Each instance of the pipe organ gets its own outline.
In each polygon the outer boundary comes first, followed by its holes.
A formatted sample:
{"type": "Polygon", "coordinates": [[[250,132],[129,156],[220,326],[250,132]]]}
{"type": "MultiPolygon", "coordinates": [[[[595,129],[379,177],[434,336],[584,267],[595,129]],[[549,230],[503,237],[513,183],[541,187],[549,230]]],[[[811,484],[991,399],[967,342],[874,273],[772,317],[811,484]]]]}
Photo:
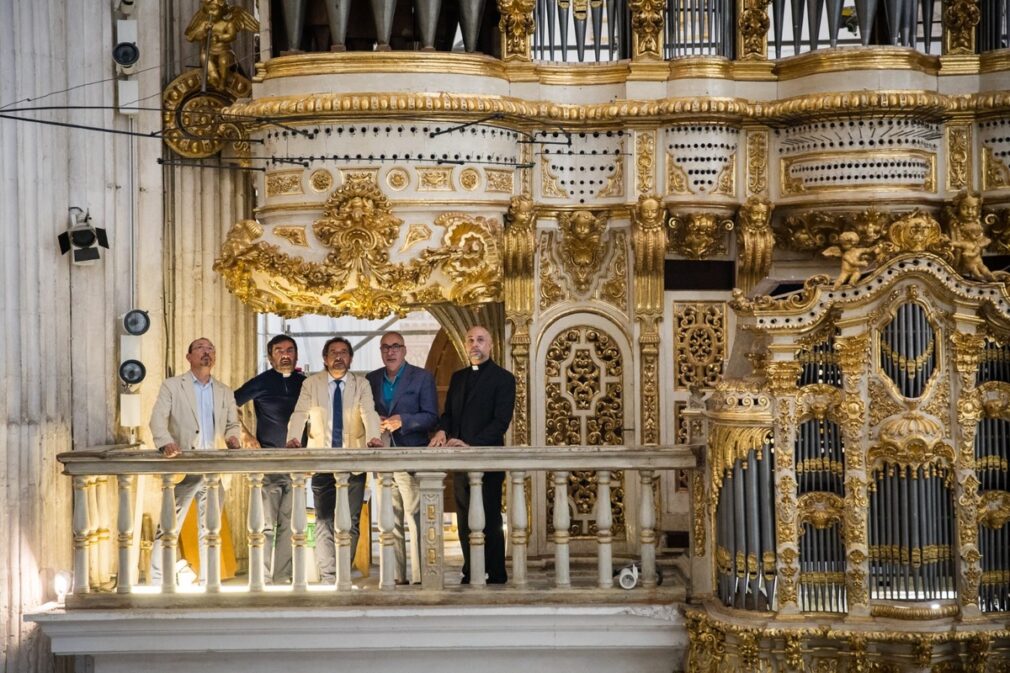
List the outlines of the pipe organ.
{"type": "MultiPolygon", "coordinates": [[[[933,654],[959,651],[982,614],[1010,611],[1010,366],[1010,294],[1004,281],[978,281],[959,274],[952,264],[955,256],[897,245],[879,252],[878,266],[853,284],[833,284],[824,276],[810,278],[801,289],[750,297],[737,290],[731,305],[737,313],[737,341],[724,380],[708,398],[693,405],[694,432],[707,438],[705,497],[694,500],[697,512],[716,532],[694,556],[709,559],[693,567],[703,578],[695,581],[702,609],[687,610],[693,638],[689,670],[753,670],[750,643],[757,638],[760,653],[775,651],[776,643],[807,638],[808,655],[796,654],[789,670],[815,670],[817,647],[826,658],[832,646],[793,624],[826,619],[837,642],[832,659],[851,663],[830,670],[859,671],[849,642],[856,638],[864,661],[889,661],[887,670],[920,670],[930,658],[900,645],[926,638],[933,654]],[[944,635],[922,636],[918,619],[942,625],[944,635]],[[809,669],[793,667],[805,655],[809,669]],[[711,668],[714,655],[725,667],[711,668]]],[[[892,241],[908,241],[907,232],[925,228],[941,238],[937,222],[916,212],[892,224],[892,241]]]]}

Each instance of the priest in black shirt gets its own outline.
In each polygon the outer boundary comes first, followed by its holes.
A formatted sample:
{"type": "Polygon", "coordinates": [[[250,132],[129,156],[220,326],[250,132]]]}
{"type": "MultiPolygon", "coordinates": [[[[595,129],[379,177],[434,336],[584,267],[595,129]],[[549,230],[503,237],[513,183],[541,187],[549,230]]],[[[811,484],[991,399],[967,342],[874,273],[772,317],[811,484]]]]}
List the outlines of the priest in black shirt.
{"type": "MultiPolygon", "coordinates": [[[[295,369],[297,364],[297,345],[289,335],[276,335],[267,344],[268,358],[271,368],[252,378],[235,391],[236,404],[240,406],[252,400],[257,420],[255,439],[243,425],[243,442],[245,446],[254,447],[283,448],[286,444],[289,420],[299,396],[305,376],[295,369]]],[[[266,474],[262,491],[265,529],[264,576],[268,583],[279,584],[290,583],[292,575],[291,515],[292,511],[292,494],[290,476],[286,474],[266,474]]]]}
{"type": "MultiPolygon", "coordinates": [[[[470,366],[453,373],[438,429],[429,446],[504,446],[506,432],[511,422],[514,410],[516,385],[514,376],[491,360],[492,339],[488,329],[477,325],[467,332],[465,344],[470,366]]],[[[487,582],[491,584],[504,584],[507,580],[501,500],[505,472],[485,472],[483,479],[482,494],[486,523],[485,530],[487,582]]],[[[470,561],[469,530],[467,516],[470,501],[468,480],[466,472],[458,472],[453,475],[459,534],[464,560],[462,584],[470,583],[470,561]]]]}

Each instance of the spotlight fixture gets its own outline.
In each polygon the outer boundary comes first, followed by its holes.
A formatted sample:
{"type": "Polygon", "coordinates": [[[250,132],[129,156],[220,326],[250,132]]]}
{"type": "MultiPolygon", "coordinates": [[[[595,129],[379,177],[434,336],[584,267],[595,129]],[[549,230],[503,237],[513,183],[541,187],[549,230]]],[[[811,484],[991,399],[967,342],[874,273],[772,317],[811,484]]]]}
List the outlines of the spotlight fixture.
{"type": "Polygon", "coordinates": [[[62,255],[72,251],[72,260],[74,264],[84,265],[92,263],[100,259],[99,247],[109,248],[108,240],[105,229],[93,226],[90,214],[77,207],[71,207],[69,211],[70,217],[68,230],[57,237],[62,255]]]}
{"type": "Polygon", "coordinates": [[[138,35],[137,21],[132,19],[119,19],[117,23],[117,42],[113,49],[112,56],[117,68],[118,75],[129,75],[134,73],[140,57],[140,51],[137,45],[138,35]]]}
{"type": "Polygon", "coordinates": [[[141,361],[133,359],[128,359],[121,363],[119,369],[119,375],[124,384],[130,386],[140,384],[146,377],[146,369],[141,361]]]}
{"type": "Polygon", "coordinates": [[[127,334],[135,336],[140,336],[147,332],[151,324],[150,318],[148,312],[138,309],[134,309],[125,314],[123,318],[123,327],[127,334]]]}
{"type": "Polygon", "coordinates": [[[141,336],[149,330],[151,322],[148,312],[140,309],[133,309],[121,316],[121,328],[123,332],[120,336],[120,364],[117,372],[122,385],[120,397],[120,425],[125,428],[130,428],[132,434],[142,423],[140,397],[136,387],[146,378],[146,368],[141,359],[141,336]]]}

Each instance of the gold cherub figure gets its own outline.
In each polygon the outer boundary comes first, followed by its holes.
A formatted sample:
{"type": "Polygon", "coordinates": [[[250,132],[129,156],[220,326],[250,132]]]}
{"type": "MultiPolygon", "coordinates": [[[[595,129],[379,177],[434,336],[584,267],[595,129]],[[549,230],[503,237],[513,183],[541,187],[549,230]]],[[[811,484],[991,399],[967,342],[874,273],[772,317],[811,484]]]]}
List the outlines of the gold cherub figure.
{"type": "Polygon", "coordinates": [[[191,20],[185,32],[186,39],[192,42],[199,42],[201,64],[206,73],[206,85],[213,89],[224,90],[228,74],[237,61],[232,46],[240,31],[258,32],[260,27],[258,22],[251,13],[241,7],[229,6],[225,0],[203,0],[201,7],[191,20]]]}
{"type": "Polygon", "coordinates": [[[875,255],[875,249],[870,247],[858,247],[859,235],[853,231],[845,231],[838,236],[838,245],[825,249],[822,254],[828,257],[840,257],[842,261],[840,273],[833,286],[832,290],[837,290],[846,284],[856,284],[862,272],[870,263],[875,255]]]}
{"type": "Polygon", "coordinates": [[[996,279],[995,275],[988,269],[983,260],[982,252],[992,241],[985,236],[981,224],[976,221],[962,224],[960,228],[962,239],[952,241],[951,246],[955,249],[961,251],[958,263],[958,270],[962,275],[972,277],[981,280],[992,281],[996,279]]]}

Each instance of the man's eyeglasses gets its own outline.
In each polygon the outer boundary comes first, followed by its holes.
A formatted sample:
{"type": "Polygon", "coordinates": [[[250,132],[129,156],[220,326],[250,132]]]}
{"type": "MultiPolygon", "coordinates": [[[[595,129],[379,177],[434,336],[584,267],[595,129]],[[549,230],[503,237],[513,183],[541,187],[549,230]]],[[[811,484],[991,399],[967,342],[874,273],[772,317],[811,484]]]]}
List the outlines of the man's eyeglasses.
{"type": "Polygon", "coordinates": [[[400,350],[404,348],[404,344],[384,344],[380,346],[380,351],[385,352],[395,352],[400,350]]]}

